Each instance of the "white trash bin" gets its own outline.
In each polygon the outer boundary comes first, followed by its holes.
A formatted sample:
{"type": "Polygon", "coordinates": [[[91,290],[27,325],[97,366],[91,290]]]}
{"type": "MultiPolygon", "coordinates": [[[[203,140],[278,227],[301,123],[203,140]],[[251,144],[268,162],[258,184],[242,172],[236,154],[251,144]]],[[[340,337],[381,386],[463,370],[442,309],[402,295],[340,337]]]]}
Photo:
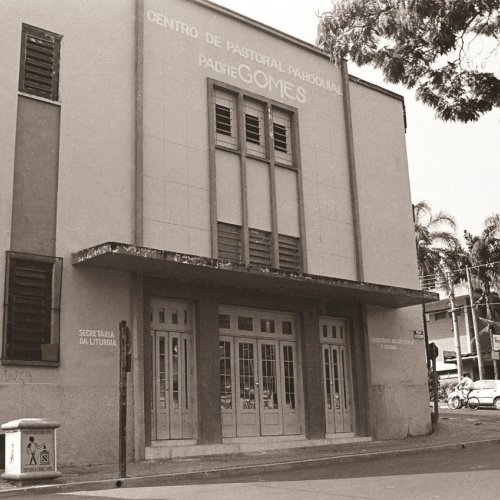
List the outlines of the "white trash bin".
{"type": "Polygon", "coordinates": [[[39,418],[25,418],[4,423],[1,427],[5,432],[5,471],[1,478],[9,480],[50,479],[56,478],[62,475],[57,469],[56,430],[61,425],[53,420],[39,418]]]}

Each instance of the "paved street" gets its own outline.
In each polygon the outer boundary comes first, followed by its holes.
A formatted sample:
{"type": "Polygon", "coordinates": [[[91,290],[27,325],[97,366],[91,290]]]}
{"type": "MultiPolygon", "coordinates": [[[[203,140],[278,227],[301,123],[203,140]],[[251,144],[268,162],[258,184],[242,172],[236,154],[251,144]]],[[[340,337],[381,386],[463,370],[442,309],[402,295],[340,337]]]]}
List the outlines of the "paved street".
{"type": "MultiPolygon", "coordinates": [[[[61,487],[68,486],[67,493],[56,495],[57,489],[48,486],[46,498],[65,500],[120,498],[155,499],[208,499],[229,498],[254,499],[283,498],[304,500],[309,498],[358,499],[455,499],[476,497],[482,499],[497,498],[500,487],[500,441],[500,411],[484,409],[478,411],[452,410],[441,407],[439,423],[433,434],[395,441],[386,441],[330,447],[308,448],[275,452],[192,458],[184,460],[153,461],[129,464],[129,477],[121,489],[116,488],[116,465],[95,465],[91,467],[63,467],[63,476],[58,482],[61,487]],[[350,463],[335,458],[349,457],[350,463]],[[101,491],[90,491],[93,487],[101,491]]],[[[44,489],[36,486],[25,491],[23,498],[41,498],[44,489]]],[[[0,496],[4,498],[10,494],[21,495],[23,491],[7,490],[13,486],[1,481],[0,496]]]]}
{"type": "Polygon", "coordinates": [[[63,500],[115,498],[126,499],[217,499],[222,498],[255,499],[341,499],[469,499],[473,497],[484,499],[498,499],[500,487],[500,444],[490,443],[484,445],[388,459],[378,459],[357,463],[328,465],[311,468],[298,467],[292,470],[259,474],[244,473],[231,477],[231,482],[227,483],[222,479],[207,481],[197,481],[190,484],[119,489],[56,495],[51,497],[63,500]]]}

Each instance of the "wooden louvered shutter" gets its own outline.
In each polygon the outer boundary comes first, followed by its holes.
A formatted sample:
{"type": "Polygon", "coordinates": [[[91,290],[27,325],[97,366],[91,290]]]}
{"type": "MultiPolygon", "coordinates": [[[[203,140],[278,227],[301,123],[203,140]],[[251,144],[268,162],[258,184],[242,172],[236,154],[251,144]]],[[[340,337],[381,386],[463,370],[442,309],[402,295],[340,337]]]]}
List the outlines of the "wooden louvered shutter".
{"type": "Polygon", "coordinates": [[[220,258],[233,260],[239,262],[243,261],[242,260],[241,227],[235,225],[218,222],[218,257],[220,258]]]}
{"type": "Polygon", "coordinates": [[[279,234],[278,238],[279,250],[279,261],[280,269],[291,271],[299,271],[301,267],[300,248],[300,239],[295,237],[279,234]]]}
{"type": "Polygon", "coordinates": [[[55,101],[59,100],[59,80],[60,50],[61,36],[41,29],[23,24],[22,37],[19,91],[38,96],[55,101]]]}
{"type": "Polygon", "coordinates": [[[7,252],[7,277],[5,304],[6,309],[5,322],[3,360],[40,361],[58,361],[60,291],[61,281],[62,259],[7,252]]]}
{"type": "Polygon", "coordinates": [[[250,228],[249,231],[249,253],[250,263],[267,267],[271,266],[272,261],[271,256],[271,233],[250,228]]]}

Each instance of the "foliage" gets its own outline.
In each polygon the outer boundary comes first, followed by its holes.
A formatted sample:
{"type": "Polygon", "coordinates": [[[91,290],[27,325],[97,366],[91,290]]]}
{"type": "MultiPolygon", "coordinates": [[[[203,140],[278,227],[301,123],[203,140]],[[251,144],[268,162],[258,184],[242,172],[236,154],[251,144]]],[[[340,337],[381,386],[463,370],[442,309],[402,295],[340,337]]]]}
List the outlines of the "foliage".
{"type": "Polygon", "coordinates": [[[484,54],[484,64],[495,59],[500,41],[500,0],[336,0],[331,12],[324,13],[320,18],[318,45],[329,54],[332,60],[338,64],[347,57],[360,66],[369,64],[381,70],[389,83],[402,84],[408,88],[416,88],[417,97],[436,111],[437,116],[446,121],[476,121],[483,114],[500,105],[500,79],[493,73],[472,62],[477,59],[478,45],[484,54]]]}
{"type": "Polygon", "coordinates": [[[448,396],[453,390],[457,384],[457,380],[440,380],[439,383],[439,389],[438,393],[439,401],[443,402],[447,402],[448,396]]]}
{"type": "Polygon", "coordinates": [[[468,258],[472,267],[471,271],[477,278],[480,284],[482,293],[477,302],[485,305],[488,319],[496,319],[495,312],[497,308],[491,308],[491,301],[492,293],[500,294],[500,214],[495,214],[484,221],[484,229],[481,235],[475,236],[464,230],[464,237],[468,251],[468,258]]]}
{"type": "Polygon", "coordinates": [[[417,252],[417,261],[420,275],[426,288],[433,288],[443,281],[447,282],[446,274],[448,270],[460,268],[463,257],[463,253],[459,240],[455,235],[456,223],[452,216],[441,211],[433,215],[431,208],[427,202],[421,201],[413,206],[415,235],[417,252]],[[434,277],[431,282],[426,279],[430,276],[434,277]]]}
{"type": "MultiPolygon", "coordinates": [[[[437,391],[438,401],[447,401],[448,393],[452,391],[452,386],[447,382],[441,382],[439,378],[440,377],[436,377],[437,391]]],[[[429,395],[430,401],[434,401],[433,376],[432,369],[428,369],[428,383],[429,395]]],[[[453,388],[454,386],[457,384],[453,384],[453,388]]]]}

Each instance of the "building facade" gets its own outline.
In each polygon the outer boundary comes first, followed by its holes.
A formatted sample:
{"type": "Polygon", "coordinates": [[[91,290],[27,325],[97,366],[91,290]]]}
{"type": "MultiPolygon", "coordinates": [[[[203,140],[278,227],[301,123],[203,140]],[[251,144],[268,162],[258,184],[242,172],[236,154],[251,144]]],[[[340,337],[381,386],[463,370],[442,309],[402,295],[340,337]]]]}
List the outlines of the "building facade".
{"type": "Polygon", "coordinates": [[[0,186],[0,281],[5,282],[0,387],[0,422],[27,417],[49,417],[62,423],[58,432],[59,460],[66,463],[115,462],[118,449],[118,324],[126,319],[132,333],[132,369],[128,376],[128,447],[130,459],[152,458],[333,442],[364,438],[387,439],[431,432],[424,343],[414,332],[421,329],[421,303],[436,296],[419,290],[405,143],[404,103],[400,96],[348,75],[310,45],[203,0],[126,0],[75,2],[29,0],[11,2],[3,17],[1,67],[7,69],[0,83],[2,182],[0,186]]]}
{"type": "MultiPolygon", "coordinates": [[[[456,363],[458,351],[454,333],[450,302],[445,291],[438,290],[440,300],[425,305],[427,328],[429,341],[435,343],[439,350],[439,354],[437,358],[437,369],[442,379],[458,380],[458,372],[456,363]]],[[[477,350],[469,291],[466,283],[459,283],[454,290],[455,296],[454,300],[457,320],[457,328],[459,340],[463,372],[476,380],[480,379],[478,364],[477,350]]],[[[494,379],[494,370],[495,354],[492,348],[490,333],[488,326],[486,309],[484,305],[477,306],[476,312],[476,318],[485,377],[487,379],[494,379]]],[[[473,295],[476,302],[481,296],[481,290],[478,283],[473,280],[473,295]]],[[[493,299],[492,309],[494,317],[498,317],[500,310],[497,299],[493,299]]]]}

